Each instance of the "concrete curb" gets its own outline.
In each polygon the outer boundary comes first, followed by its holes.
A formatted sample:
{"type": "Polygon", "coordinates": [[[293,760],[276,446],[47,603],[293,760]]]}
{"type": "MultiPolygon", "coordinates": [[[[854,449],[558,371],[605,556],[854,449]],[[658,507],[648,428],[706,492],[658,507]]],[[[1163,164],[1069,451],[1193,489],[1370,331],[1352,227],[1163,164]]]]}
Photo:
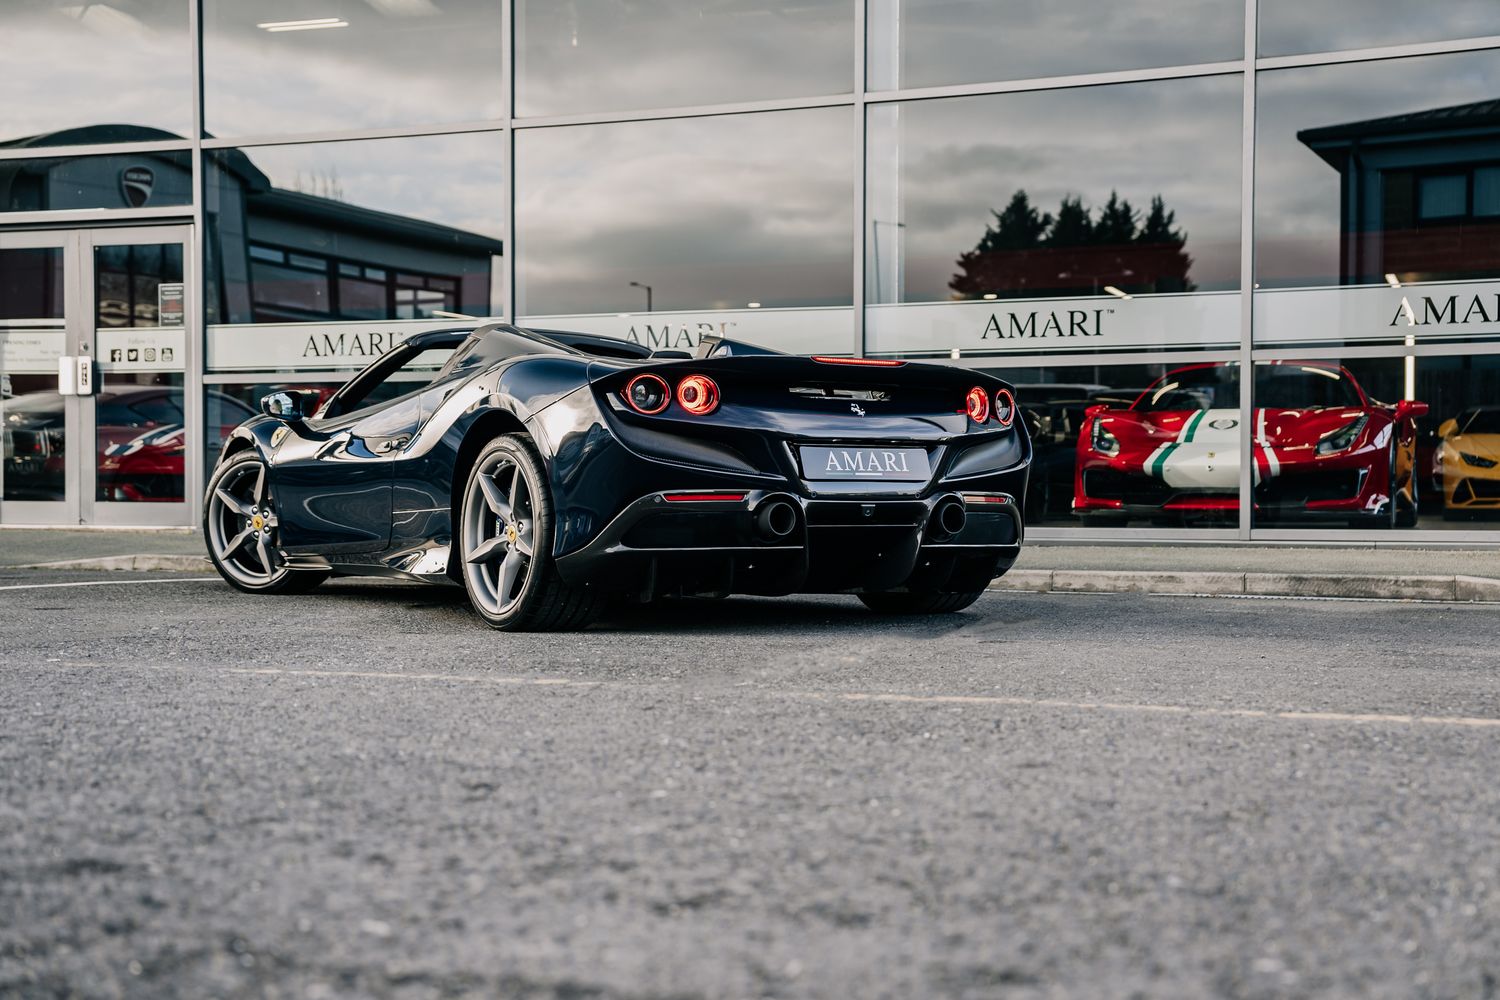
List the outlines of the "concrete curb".
{"type": "Polygon", "coordinates": [[[1038,570],[1014,570],[991,584],[991,589],[1014,591],[1090,593],[1143,593],[1221,596],[1276,596],[1331,597],[1462,602],[1500,602],[1500,579],[1465,576],[1355,576],[1336,574],[1038,570]]]}
{"type": "MultiPolygon", "coordinates": [[[[1145,593],[1182,595],[1332,597],[1460,602],[1500,602],[1500,579],[1459,575],[1413,576],[1181,571],[1013,570],[989,586],[992,590],[1011,591],[1090,593],[1145,593]]],[[[212,568],[207,556],[137,554],[0,567],[13,570],[203,572],[212,568]]]]}
{"type": "Polygon", "coordinates": [[[199,572],[212,568],[207,556],[136,554],[8,566],[4,566],[0,569],[9,569],[107,571],[144,571],[199,572]]]}

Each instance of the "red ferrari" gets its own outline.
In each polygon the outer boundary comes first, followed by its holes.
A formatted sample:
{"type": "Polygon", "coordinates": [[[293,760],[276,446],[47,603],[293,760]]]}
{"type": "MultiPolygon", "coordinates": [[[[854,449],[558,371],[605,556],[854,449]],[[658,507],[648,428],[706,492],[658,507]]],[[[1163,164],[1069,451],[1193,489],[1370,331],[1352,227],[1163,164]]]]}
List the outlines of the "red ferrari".
{"type": "MultiPolygon", "coordinates": [[[[1347,370],[1334,364],[1275,361],[1255,364],[1252,440],[1254,499],[1257,516],[1269,519],[1339,519],[1361,527],[1415,526],[1419,502],[1415,483],[1416,419],[1427,413],[1427,404],[1410,400],[1390,405],[1369,398],[1347,370]]],[[[1194,364],[1169,372],[1146,389],[1129,407],[1097,406],[1088,409],[1077,440],[1073,511],[1089,522],[1123,524],[1133,517],[1160,520],[1228,518],[1238,512],[1241,441],[1239,364],[1235,363],[1194,364]]]]}

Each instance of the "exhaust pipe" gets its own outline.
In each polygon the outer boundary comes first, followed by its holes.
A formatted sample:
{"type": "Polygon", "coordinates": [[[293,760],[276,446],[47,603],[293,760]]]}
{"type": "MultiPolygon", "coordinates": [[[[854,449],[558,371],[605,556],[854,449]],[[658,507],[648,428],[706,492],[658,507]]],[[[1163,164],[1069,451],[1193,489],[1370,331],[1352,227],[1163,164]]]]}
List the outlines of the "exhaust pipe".
{"type": "Polygon", "coordinates": [[[935,541],[947,541],[957,536],[963,531],[966,521],[966,504],[960,496],[948,496],[939,501],[935,506],[929,520],[929,537],[935,541]]]}
{"type": "Polygon", "coordinates": [[[785,499],[771,498],[762,502],[755,515],[755,525],[757,533],[763,540],[772,542],[784,540],[796,530],[799,519],[797,509],[794,504],[785,499]]]}

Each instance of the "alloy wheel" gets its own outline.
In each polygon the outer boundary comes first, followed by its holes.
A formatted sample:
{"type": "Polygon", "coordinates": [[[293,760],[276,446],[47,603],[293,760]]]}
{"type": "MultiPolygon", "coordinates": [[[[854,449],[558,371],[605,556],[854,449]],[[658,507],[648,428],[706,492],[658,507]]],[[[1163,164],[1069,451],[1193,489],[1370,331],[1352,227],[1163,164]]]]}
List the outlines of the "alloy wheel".
{"type": "Polygon", "coordinates": [[[524,473],[515,461],[504,455],[493,455],[472,477],[466,502],[463,540],[464,570],[475,598],[489,615],[503,615],[512,610],[524,593],[531,573],[534,553],[536,526],[531,488],[524,473]]]}
{"type": "Polygon", "coordinates": [[[210,497],[207,521],[213,552],[220,566],[239,583],[251,587],[268,586],[288,571],[278,552],[279,522],[270,492],[266,466],[259,462],[242,462],[229,470],[219,481],[210,497]]]}

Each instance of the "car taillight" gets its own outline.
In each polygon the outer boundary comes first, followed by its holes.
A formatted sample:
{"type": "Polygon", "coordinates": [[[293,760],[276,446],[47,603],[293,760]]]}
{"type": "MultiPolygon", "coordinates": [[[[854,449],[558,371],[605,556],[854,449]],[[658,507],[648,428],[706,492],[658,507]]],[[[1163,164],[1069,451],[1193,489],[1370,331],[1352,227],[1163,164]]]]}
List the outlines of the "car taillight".
{"type": "Polygon", "coordinates": [[[622,394],[627,404],[637,412],[646,415],[658,414],[665,410],[671,399],[671,391],[666,381],[658,375],[647,373],[635,376],[626,386],[622,394]]]}
{"type": "Polygon", "coordinates": [[[966,398],[966,410],[970,419],[977,423],[986,423],[990,416],[990,404],[987,392],[981,387],[976,386],[968,391],[966,398]]]}
{"type": "Polygon", "coordinates": [[[700,375],[690,375],[679,381],[677,389],[677,402],[690,413],[699,416],[710,414],[719,404],[719,391],[717,385],[710,378],[700,375]]]}
{"type": "Polygon", "coordinates": [[[1008,427],[1014,422],[1016,409],[1015,398],[1009,389],[1002,388],[996,391],[994,399],[994,414],[998,422],[1004,427],[1008,427]]]}

